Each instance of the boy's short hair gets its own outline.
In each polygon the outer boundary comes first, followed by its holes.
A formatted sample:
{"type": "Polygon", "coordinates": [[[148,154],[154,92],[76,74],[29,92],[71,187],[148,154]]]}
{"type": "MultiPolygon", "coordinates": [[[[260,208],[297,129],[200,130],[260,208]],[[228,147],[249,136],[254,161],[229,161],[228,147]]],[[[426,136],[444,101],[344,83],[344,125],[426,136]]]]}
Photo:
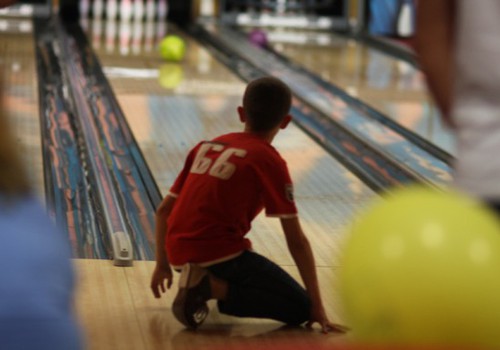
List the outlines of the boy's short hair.
{"type": "Polygon", "coordinates": [[[288,115],[291,107],[291,92],[289,88],[285,83],[278,79],[273,77],[263,77],[252,81],[247,86],[243,98],[243,108],[247,117],[247,121],[253,131],[268,131],[279,125],[286,115],[288,115]]]}

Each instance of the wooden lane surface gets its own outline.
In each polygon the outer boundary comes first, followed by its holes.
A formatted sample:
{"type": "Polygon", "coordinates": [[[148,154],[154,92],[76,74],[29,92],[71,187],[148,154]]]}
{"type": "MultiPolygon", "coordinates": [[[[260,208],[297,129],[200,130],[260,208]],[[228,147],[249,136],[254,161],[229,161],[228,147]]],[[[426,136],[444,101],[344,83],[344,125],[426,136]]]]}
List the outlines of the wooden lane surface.
{"type": "MultiPolygon", "coordinates": [[[[291,341],[295,344],[313,349],[317,346],[342,343],[347,337],[333,334],[325,335],[320,333],[318,329],[311,331],[301,328],[286,328],[280,323],[268,320],[248,319],[239,319],[223,315],[218,312],[214,301],[210,301],[210,315],[200,329],[195,332],[184,329],[182,325],[175,320],[170,309],[176,291],[178,276],[176,272],[174,286],[162,299],[155,299],[149,289],[150,276],[154,268],[154,262],[146,261],[135,261],[133,267],[122,268],[113,266],[111,262],[106,260],[88,260],[80,259],[74,261],[78,275],[76,299],[76,309],[86,340],[86,348],[93,350],[125,349],[136,350],[171,349],[176,350],[213,349],[236,350],[239,346],[246,345],[258,349],[260,344],[273,345],[291,341]]],[[[323,297],[328,314],[333,321],[341,322],[335,285],[335,269],[321,266],[318,270],[323,297]]],[[[298,272],[295,266],[283,266],[291,275],[298,279],[298,272]]]]}

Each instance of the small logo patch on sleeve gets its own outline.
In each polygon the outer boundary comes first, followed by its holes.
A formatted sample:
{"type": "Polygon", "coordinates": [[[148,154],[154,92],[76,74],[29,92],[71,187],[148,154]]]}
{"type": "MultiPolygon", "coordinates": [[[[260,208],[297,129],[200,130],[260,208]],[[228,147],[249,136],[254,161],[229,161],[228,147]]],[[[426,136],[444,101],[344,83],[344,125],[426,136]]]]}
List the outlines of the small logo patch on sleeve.
{"type": "Polygon", "coordinates": [[[293,185],[291,184],[287,184],[285,187],[285,193],[286,197],[290,202],[294,202],[294,198],[293,185]]]}

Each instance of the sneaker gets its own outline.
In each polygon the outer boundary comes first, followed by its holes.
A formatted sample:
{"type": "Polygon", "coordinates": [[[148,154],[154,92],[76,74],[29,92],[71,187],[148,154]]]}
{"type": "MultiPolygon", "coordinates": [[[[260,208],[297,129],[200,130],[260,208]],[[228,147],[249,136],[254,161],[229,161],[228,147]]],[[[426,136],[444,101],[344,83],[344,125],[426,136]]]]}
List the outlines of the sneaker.
{"type": "Polygon", "coordinates": [[[172,310],[177,320],[187,327],[195,330],[206,318],[209,310],[206,302],[210,297],[210,285],[208,271],[194,264],[185,264],[182,269],[179,282],[179,290],[174,300],[172,310]]]}

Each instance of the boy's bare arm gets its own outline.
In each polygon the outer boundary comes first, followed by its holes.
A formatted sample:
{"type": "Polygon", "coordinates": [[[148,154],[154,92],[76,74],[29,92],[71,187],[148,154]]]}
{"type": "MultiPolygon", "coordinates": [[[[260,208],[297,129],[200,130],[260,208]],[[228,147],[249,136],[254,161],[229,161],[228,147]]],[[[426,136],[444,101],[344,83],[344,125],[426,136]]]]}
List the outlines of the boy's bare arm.
{"type": "Polygon", "coordinates": [[[167,226],[166,222],[175,203],[176,198],[168,194],[163,200],[157,209],[156,213],[155,222],[156,250],[156,265],[151,282],[151,288],[156,298],[159,298],[161,295],[160,291],[165,292],[165,288],[164,281],[167,280],[167,288],[170,288],[173,282],[172,277],[173,277],[172,272],[165,249],[165,238],[167,226]]]}
{"type": "Polygon", "coordinates": [[[281,219],[281,223],[286,239],[289,250],[296,264],[312,303],[311,316],[310,321],[307,325],[311,325],[316,322],[321,325],[323,332],[333,331],[344,332],[347,328],[331,323],[328,319],[325,313],[320,293],[313,253],[308,240],[304,234],[300,225],[299,219],[297,217],[293,218],[285,218],[281,219]]]}
{"type": "Polygon", "coordinates": [[[454,126],[450,115],[451,111],[452,97],[453,72],[454,66],[453,62],[455,13],[455,0],[421,0],[418,2],[417,15],[417,27],[415,41],[415,49],[417,53],[418,60],[426,76],[429,89],[442,113],[442,117],[449,125],[454,126]]]}

